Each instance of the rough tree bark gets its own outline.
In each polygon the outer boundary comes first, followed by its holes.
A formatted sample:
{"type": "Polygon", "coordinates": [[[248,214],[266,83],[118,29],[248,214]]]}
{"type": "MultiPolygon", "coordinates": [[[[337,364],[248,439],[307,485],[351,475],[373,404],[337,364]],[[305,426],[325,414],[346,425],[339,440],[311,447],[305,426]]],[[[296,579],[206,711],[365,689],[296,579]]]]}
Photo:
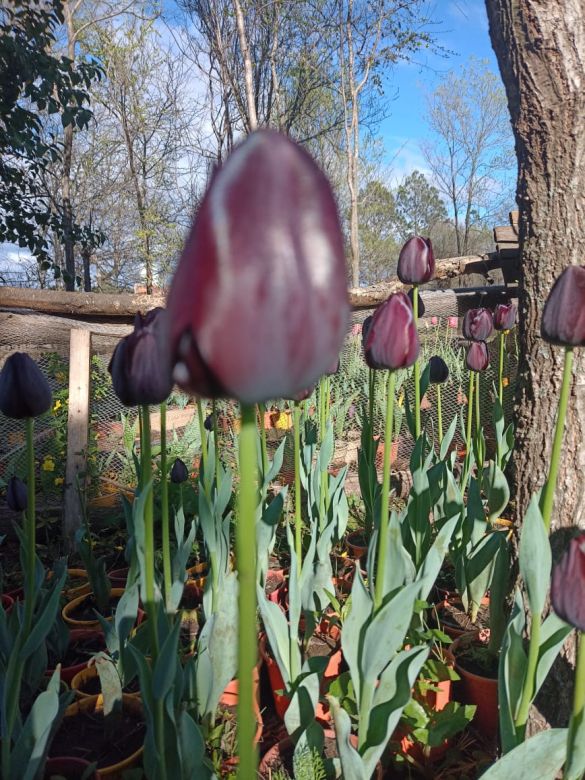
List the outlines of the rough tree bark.
{"type": "MultiPolygon", "coordinates": [[[[516,445],[514,467],[518,519],[522,519],[530,497],[545,482],[561,379],[563,350],[543,342],[538,335],[543,306],[554,280],[568,263],[583,264],[585,257],[584,200],[585,182],[585,6],[582,0],[486,0],[492,42],[506,89],[514,133],[518,163],[517,199],[520,210],[521,277],[520,281],[519,372],[516,400],[516,445]]],[[[585,525],[585,382],[583,350],[577,350],[561,470],[552,523],[553,551],[566,544],[567,526],[585,525]]],[[[531,732],[547,724],[567,726],[572,690],[572,662],[575,650],[571,639],[547,680],[529,724],[531,732]]]]}

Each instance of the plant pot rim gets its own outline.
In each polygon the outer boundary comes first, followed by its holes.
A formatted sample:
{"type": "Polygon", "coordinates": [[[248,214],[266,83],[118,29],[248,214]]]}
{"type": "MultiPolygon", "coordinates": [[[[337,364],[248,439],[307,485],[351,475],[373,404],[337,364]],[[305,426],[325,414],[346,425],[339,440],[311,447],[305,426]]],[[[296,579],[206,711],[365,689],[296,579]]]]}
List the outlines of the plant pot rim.
{"type": "MultiPolygon", "coordinates": [[[[94,594],[90,591],[89,593],[80,596],[68,602],[63,608],[61,613],[64,621],[72,628],[89,629],[102,626],[98,619],[92,620],[77,620],[70,617],[70,613],[77,607],[94,594]]],[[[110,599],[121,598],[125,591],[125,588],[112,588],[110,594],[110,599]]],[[[109,616],[106,620],[111,621],[113,617],[109,616]]]]}

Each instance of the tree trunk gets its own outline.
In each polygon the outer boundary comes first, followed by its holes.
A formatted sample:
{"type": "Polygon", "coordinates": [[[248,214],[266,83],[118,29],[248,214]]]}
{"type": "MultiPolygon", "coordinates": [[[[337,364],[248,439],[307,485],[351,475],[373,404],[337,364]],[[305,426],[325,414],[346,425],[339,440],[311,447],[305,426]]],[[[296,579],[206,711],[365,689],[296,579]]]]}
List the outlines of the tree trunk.
{"type": "MultiPolygon", "coordinates": [[[[519,364],[516,397],[516,445],[514,464],[518,518],[522,519],[531,496],[546,480],[562,372],[563,350],[541,341],[539,331],[543,305],[555,279],[567,264],[582,264],[585,256],[585,232],[582,225],[585,184],[585,89],[585,7],[582,0],[486,0],[491,38],[506,89],[515,137],[518,166],[517,200],[520,210],[519,237],[522,261],[520,285],[519,364]]],[[[553,549],[566,546],[566,527],[585,524],[585,447],[585,377],[582,351],[577,351],[563,451],[563,458],[552,521],[553,549]]],[[[569,716],[573,674],[574,644],[572,639],[548,677],[531,718],[531,732],[547,723],[566,726],[569,716]]]]}
{"type": "MultiPolygon", "coordinates": [[[[62,173],[61,177],[62,199],[63,238],[65,261],[65,289],[70,292],[75,290],[75,264],[73,234],[73,217],[71,201],[71,173],[74,129],[73,124],[69,124],[64,128],[62,162],[62,173]]],[[[72,62],[75,58],[75,34],[71,9],[68,2],[63,3],[63,9],[67,33],[68,57],[72,62]]]]}

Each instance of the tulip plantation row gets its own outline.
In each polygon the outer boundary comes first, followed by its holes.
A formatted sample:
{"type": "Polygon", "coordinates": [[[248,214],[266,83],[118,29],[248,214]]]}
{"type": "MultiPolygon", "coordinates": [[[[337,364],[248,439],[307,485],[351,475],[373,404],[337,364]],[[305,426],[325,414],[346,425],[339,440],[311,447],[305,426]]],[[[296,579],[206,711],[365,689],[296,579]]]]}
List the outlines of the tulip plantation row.
{"type": "MultiPolygon", "coordinates": [[[[430,240],[413,236],[401,250],[397,273],[409,292],[392,294],[363,325],[361,346],[368,373],[368,395],[357,411],[361,425],[357,472],[368,537],[362,550],[347,546],[348,503],[344,484],[348,468],[330,469],[335,446],[330,387],[349,318],[342,236],[329,182],[301,148],[273,131],[257,131],[238,147],[214,177],[199,210],[170,289],[167,307],[136,318],[134,331],[117,345],[109,367],[115,392],[125,405],[139,408],[140,446],[133,452],[137,484],[133,501],[124,500],[127,568],[108,573],[103,551],[85,523],[75,539],[80,571],[59,560],[47,571],[36,554],[34,419],[52,405],[47,381],[29,355],[12,354],[0,372],[0,411],[22,421],[26,433],[27,475],[9,480],[6,501],[23,516],[16,528],[21,544],[22,589],[3,595],[0,617],[1,775],[8,780],[40,777],[255,778],[366,778],[417,774],[436,777],[449,762],[451,741],[471,724],[480,743],[493,749],[486,779],[509,778],[522,767],[526,777],[576,780],[585,774],[585,649],[578,656],[573,717],[567,727],[525,738],[529,709],[572,627],[584,630],[585,540],[577,536],[552,575],[550,531],[574,347],[585,344],[585,269],[570,266],[556,282],[544,310],[542,336],[566,349],[565,371],[548,480],[529,506],[519,541],[519,582],[514,593],[509,570],[514,523],[504,518],[510,496],[505,471],[513,450],[513,429],[502,409],[507,333],[516,323],[514,304],[468,311],[463,323],[469,384],[465,413],[443,421],[440,389],[449,372],[440,356],[421,362],[418,332],[419,286],[432,280],[435,264],[430,240]],[[194,483],[184,462],[169,460],[165,430],[166,402],[174,383],[196,396],[201,436],[200,470],[194,483]],[[414,392],[404,402],[412,448],[410,493],[402,504],[391,496],[390,483],[398,371],[412,371],[414,392]],[[269,455],[263,405],[274,398],[290,398],[293,410],[294,476],[291,486],[272,489],[284,457],[284,442],[269,455]],[[203,400],[230,397],[240,402],[237,474],[227,464],[213,419],[206,425],[203,400]],[[495,328],[500,347],[493,401],[494,453],[488,453],[478,398],[495,328]],[[385,385],[384,435],[374,437],[374,398],[385,385]],[[153,449],[150,425],[153,404],[161,408],[161,447],[153,449]],[[437,425],[421,414],[421,401],[433,382],[437,425]],[[196,512],[186,511],[185,493],[196,490],[196,512]],[[270,680],[272,703],[261,695],[262,679],[270,680]],[[270,731],[278,721],[281,739],[270,747],[270,731]],[[551,575],[553,612],[545,613],[551,575]],[[463,453],[453,446],[457,435],[466,442],[463,453]],[[376,463],[383,444],[381,477],[376,463]],[[162,479],[152,480],[155,461],[162,479]]],[[[453,769],[451,776],[475,776],[481,768],[453,769]]]]}

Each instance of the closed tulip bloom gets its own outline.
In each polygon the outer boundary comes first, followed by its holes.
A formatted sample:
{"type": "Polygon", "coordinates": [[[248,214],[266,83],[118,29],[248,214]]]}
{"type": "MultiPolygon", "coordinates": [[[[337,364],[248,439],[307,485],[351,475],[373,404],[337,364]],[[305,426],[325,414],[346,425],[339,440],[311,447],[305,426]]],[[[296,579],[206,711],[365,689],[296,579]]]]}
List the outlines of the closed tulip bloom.
{"type": "Polygon", "coordinates": [[[371,368],[395,370],[412,366],[418,357],[419,349],[419,341],[411,303],[406,294],[399,292],[391,295],[385,302],[380,305],[374,314],[367,338],[365,349],[366,362],[371,368]]]}
{"type": "Polygon", "coordinates": [[[572,265],[565,268],[554,284],[545,304],[541,324],[541,334],[543,339],[551,343],[569,347],[585,346],[585,267],[572,265]]]}
{"type": "Polygon", "coordinates": [[[36,417],[51,409],[52,395],[47,379],[37,364],[28,354],[16,352],[8,357],[0,373],[0,411],[8,417],[19,419],[36,417]]]}
{"type": "Polygon", "coordinates": [[[300,391],[293,396],[289,399],[300,403],[301,402],[309,398],[312,394],[314,390],[314,386],[309,387],[311,388],[306,388],[300,391]]]}
{"type": "Polygon", "coordinates": [[[462,330],[464,338],[478,342],[487,340],[493,331],[493,318],[491,312],[485,308],[469,309],[464,316],[462,330]]]}
{"type": "Polygon", "coordinates": [[[13,476],[8,481],[6,496],[6,501],[9,508],[13,511],[23,512],[27,509],[28,501],[27,488],[25,484],[20,478],[13,476]]]}
{"type": "Polygon", "coordinates": [[[159,404],[166,400],[172,389],[171,363],[168,342],[167,313],[159,306],[143,316],[139,313],[135,317],[134,331],[119,342],[114,352],[108,368],[111,375],[114,389],[121,402],[127,406],[147,404],[159,404]]]}
{"type": "Polygon", "coordinates": [[[553,570],[551,592],[551,600],[555,613],[561,618],[581,631],[585,631],[585,534],[582,534],[571,541],[568,549],[553,570]]]}
{"type": "MultiPolygon", "coordinates": [[[[425,312],[425,308],[423,300],[419,292],[417,290],[417,295],[418,307],[417,314],[419,318],[424,316],[425,312]]],[[[408,290],[407,294],[413,308],[414,310],[414,288],[412,287],[408,290]]]]}
{"type": "Polygon", "coordinates": [[[179,458],[176,458],[171,468],[170,475],[171,482],[178,484],[185,482],[188,478],[188,471],[187,467],[183,461],[179,458]]]}
{"type": "Polygon", "coordinates": [[[171,340],[176,380],[184,389],[209,397],[229,396],[249,404],[277,397],[289,397],[314,383],[332,364],[342,348],[349,318],[343,239],[335,201],[329,182],[306,151],[283,135],[269,130],[258,130],[238,146],[214,176],[199,209],[171,287],[168,305],[171,323],[171,340]]]}
{"type": "Polygon", "coordinates": [[[418,236],[414,236],[407,241],[402,248],[399,257],[397,269],[397,273],[400,280],[403,284],[416,285],[427,283],[433,277],[435,270],[435,262],[431,239],[418,236]]]}
{"type": "Polygon", "coordinates": [[[214,425],[214,415],[212,414],[208,414],[204,421],[204,428],[209,432],[213,431],[214,425]]]}
{"type": "Polygon", "coordinates": [[[449,374],[449,370],[445,361],[439,356],[432,356],[429,361],[430,367],[430,382],[434,384],[441,384],[447,381],[449,374]]]}
{"type": "Polygon", "coordinates": [[[362,342],[362,348],[365,354],[367,338],[373,319],[373,315],[370,315],[363,321],[361,334],[362,342]]]}
{"type": "Polygon", "coordinates": [[[516,325],[517,311],[517,306],[513,302],[508,304],[498,304],[495,309],[493,319],[495,329],[499,331],[505,331],[510,330],[516,325]]]}
{"type": "Polygon", "coordinates": [[[484,371],[488,366],[490,361],[489,352],[486,343],[482,341],[475,341],[468,348],[466,358],[466,364],[469,369],[473,371],[480,372],[484,371]]]}
{"type": "Polygon", "coordinates": [[[339,355],[331,364],[325,373],[327,374],[325,375],[335,375],[339,370],[340,366],[340,362],[339,355]]]}

